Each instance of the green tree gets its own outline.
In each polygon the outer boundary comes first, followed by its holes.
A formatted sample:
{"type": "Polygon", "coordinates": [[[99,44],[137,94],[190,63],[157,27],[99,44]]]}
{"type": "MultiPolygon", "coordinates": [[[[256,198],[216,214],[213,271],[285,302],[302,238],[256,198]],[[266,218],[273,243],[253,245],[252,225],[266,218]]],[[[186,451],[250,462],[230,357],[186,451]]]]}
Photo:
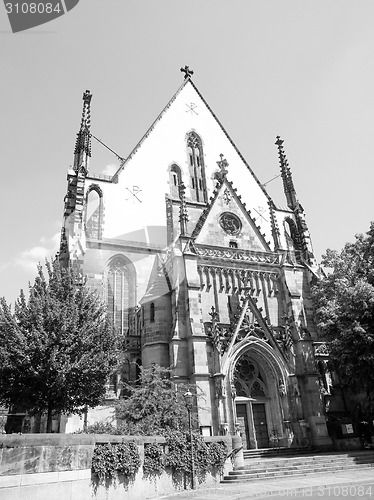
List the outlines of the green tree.
{"type": "Polygon", "coordinates": [[[93,407],[100,403],[105,393],[105,385],[109,375],[117,364],[118,354],[118,337],[112,328],[106,314],[106,310],[98,296],[81,283],[80,277],[73,269],[61,267],[58,261],[46,262],[47,279],[40,264],[34,284],[29,286],[29,296],[28,301],[22,291],[15,305],[14,313],[3,298],[0,304],[0,402],[8,406],[14,406],[28,411],[32,415],[47,412],[47,432],[51,432],[52,414],[69,413],[82,414],[87,407],[93,407]]]}
{"type": "Polygon", "coordinates": [[[365,392],[367,397],[367,403],[373,402],[374,393],[374,223],[371,223],[370,229],[366,235],[357,235],[355,243],[347,243],[341,252],[328,250],[323,257],[322,264],[332,270],[312,288],[316,307],[317,323],[322,333],[329,341],[330,361],[332,366],[338,374],[342,383],[355,392],[365,392]]]}
{"type": "Polygon", "coordinates": [[[170,378],[172,373],[170,369],[164,368],[153,364],[150,368],[141,368],[141,374],[137,385],[133,386],[126,386],[129,393],[129,397],[118,402],[117,407],[117,417],[122,420],[121,429],[121,433],[135,435],[165,435],[172,431],[188,431],[188,415],[184,400],[183,395],[188,389],[179,384],[177,391],[173,385],[170,378]]]}

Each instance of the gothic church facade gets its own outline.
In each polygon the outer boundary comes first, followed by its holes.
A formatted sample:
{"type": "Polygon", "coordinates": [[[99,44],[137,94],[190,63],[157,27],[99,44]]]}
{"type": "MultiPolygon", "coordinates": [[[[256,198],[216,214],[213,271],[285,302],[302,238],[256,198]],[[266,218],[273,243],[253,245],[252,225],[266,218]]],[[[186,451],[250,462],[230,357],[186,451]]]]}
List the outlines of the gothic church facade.
{"type": "Polygon", "coordinates": [[[74,166],[69,172],[59,259],[78,266],[92,289],[97,290],[107,302],[109,314],[114,324],[126,339],[127,347],[122,368],[112,379],[108,392],[108,401],[121,396],[122,381],[136,380],[139,365],[147,366],[153,363],[173,368],[175,386],[182,382],[198,387],[204,397],[195,407],[202,434],[216,435],[241,433],[245,448],[306,445],[329,446],[331,441],[328,436],[316,360],[322,360],[310,296],[310,284],[317,270],[303,209],[297,198],[282,139],[276,140],[287,208],[277,208],[193,82],[191,70],[185,66],[183,83],[128,157],[121,160],[117,172],[113,176],[96,175],[89,170],[91,151],[90,108],[92,96],[87,90],[83,97],[83,114],[74,154],[74,166]]]}

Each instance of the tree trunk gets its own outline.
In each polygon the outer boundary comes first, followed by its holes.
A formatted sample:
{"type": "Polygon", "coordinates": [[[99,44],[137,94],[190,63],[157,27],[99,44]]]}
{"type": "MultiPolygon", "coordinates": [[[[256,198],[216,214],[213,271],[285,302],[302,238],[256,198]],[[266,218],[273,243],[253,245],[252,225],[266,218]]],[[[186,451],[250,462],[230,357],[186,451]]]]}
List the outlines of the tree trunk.
{"type": "Polygon", "coordinates": [[[52,406],[49,402],[48,406],[47,417],[47,426],[46,431],[47,433],[51,433],[52,431],[52,406]]]}
{"type": "Polygon", "coordinates": [[[88,409],[86,405],[84,412],[84,416],[83,427],[84,432],[88,431],[87,430],[87,425],[88,409]]]}

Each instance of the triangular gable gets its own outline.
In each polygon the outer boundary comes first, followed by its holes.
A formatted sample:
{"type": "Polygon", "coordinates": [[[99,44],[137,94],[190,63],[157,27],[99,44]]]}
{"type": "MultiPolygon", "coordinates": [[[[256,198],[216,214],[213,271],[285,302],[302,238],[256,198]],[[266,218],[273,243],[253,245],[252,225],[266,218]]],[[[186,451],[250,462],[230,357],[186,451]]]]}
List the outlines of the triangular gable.
{"type": "Polygon", "coordinates": [[[182,180],[186,188],[186,201],[194,200],[188,157],[187,138],[190,133],[196,133],[201,140],[201,147],[203,151],[206,194],[208,198],[214,193],[214,177],[217,172],[217,163],[222,153],[229,164],[230,179],[238,186],[245,185],[242,195],[249,209],[253,210],[252,215],[261,227],[261,232],[266,234],[266,240],[272,241],[272,229],[268,203],[269,197],[223,127],[191,81],[186,79],[118,170],[111,182],[102,186],[105,203],[105,224],[103,236],[111,239],[117,234],[135,231],[144,226],[165,224],[164,194],[171,191],[171,182],[170,169],[174,166],[179,167],[182,180]],[[137,217],[118,218],[120,212],[127,213],[135,209],[137,217]],[[139,189],[139,200],[132,196],[134,188],[139,189]],[[111,184],[118,184],[114,188],[111,184]]]}
{"type": "Polygon", "coordinates": [[[225,177],[222,182],[219,183],[209,204],[200,217],[192,234],[196,244],[225,247],[229,247],[235,242],[238,248],[254,251],[265,252],[271,252],[269,244],[252,217],[234,188],[225,177]]]}
{"type": "MultiPolygon", "coordinates": [[[[274,349],[278,352],[289,367],[290,367],[290,361],[274,336],[273,331],[269,326],[266,319],[263,315],[262,308],[257,307],[257,299],[253,297],[248,293],[245,297],[244,307],[245,311],[242,310],[240,315],[235,325],[232,325],[232,335],[226,351],[223,353],[222,366],[226,365],[227,361],[231,356],[236,343],[252,337],[261,339],[268,343],[274,349]],[[240,331],[244,331],[241,335],[239,340],[238,335],[240,331]]],[[[292,343],[292,339],[290,339],[291,345],[292,343]]]]}
{"type": "Polygon", "coordinates": [[[156,124],[160,121],[177,97],[187,84],[190,84],[195,91],[225,135],[246,167],[252,175],[255,181],[269,200],[271,199],[268,194],[247,162],[219,120],[216,115],[210,107],[204,97],[190,78],[186,78],[178,89],[154,121],[147,131],[126,158],[122,161],[121,165],[112,178],[112,181],[116,181],[120,173],[126,166],[126,164],[138,150],[153,130],[156,124]]]}

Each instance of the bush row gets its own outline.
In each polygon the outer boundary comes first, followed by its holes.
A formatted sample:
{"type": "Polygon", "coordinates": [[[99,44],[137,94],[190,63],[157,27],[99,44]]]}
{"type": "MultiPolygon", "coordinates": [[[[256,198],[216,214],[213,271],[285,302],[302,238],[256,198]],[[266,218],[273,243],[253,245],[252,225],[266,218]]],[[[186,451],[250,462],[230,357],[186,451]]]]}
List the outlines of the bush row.
{"type": "MultiPolygon", "coordinates": [[[[143,470],[144,475],[151,478],[161,474],[165,471],[169,471],[174,475],[191,474],[191,443],[189,433],[173,432],[167,435],[165,445],[156,443],[145,444],[143,470]]],[[[131,479],[140,470],[141,462],[137,446],[133,441],[128,443],[108,444],[97,444],[95,448],[92,463],[92,472],[101,480],[113,479],[121,474],[131,479]]],[[[208,471],[214,474],[222,472],[227,455],[227,448],[225,442],[214,442],[206,443],[200,434],[193,434],[192,438],[194,453],[194,459],[195,471],[199,478],[203,479],[208,471]]]]}

